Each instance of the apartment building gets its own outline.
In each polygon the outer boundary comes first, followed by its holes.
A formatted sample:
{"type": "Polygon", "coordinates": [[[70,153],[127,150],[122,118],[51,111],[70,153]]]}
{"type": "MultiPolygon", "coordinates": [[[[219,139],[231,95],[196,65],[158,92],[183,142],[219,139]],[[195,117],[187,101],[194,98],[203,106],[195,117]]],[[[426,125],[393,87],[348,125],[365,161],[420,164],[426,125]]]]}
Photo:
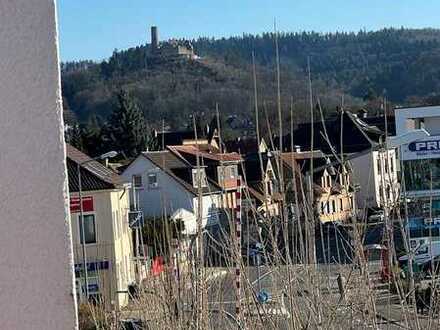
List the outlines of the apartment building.
{"type": "Polygon", "coordinates": [[[70,200],[71,224],[78,299],[82,301],[86,300],[84,261],[82,248],[85,243],[89,300],[103,303],[106,308],[120,308],[128,304],[128,286],[136,281],[133,260],[132,235],[128,220],[128,213],[130,209],[129,192],[130,184],[124,183],[121,177],[100,163],[92,159],[71,145],[66,145],[70,200]],[[82,192],[81,197],[84,222],[84,238],[82,234],[82,225],[79,193],[80,183],[82,192]],[[82,178],[79,182],[79,169],[82,178]]]}

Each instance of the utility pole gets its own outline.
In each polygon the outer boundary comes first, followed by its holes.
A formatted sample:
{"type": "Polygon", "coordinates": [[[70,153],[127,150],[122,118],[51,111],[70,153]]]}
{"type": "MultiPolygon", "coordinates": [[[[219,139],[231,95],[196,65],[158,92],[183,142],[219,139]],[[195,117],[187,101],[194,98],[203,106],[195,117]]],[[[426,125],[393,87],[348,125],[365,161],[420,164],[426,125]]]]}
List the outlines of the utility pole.
{"type": "Polygon", "coordinates": [[[77,165],[78,176],[79,194],[80,213],[81,229],[81,234],[82,238],[81,242],[82,250],[83,265],[84,283],[85,290],[84,291],[87,303],[89,298],[88,281],[87,258],[86,248],[85,244],[85,223],[83,214],[82,191],[81,165],[83,164],[79,163],[77,165]]]}
{"type": "Polygon", "coordinates": [[[242,311],[241,294],[241,231],[242,227],[241,218],[241,195],[242,191],[241,178],[238,178],[237,181],[236,201],[235,210],[235,242],[236,247],[235,270],[235,276],[236,298],[236,317],[238,321],[239,327],[244,328],[244,319],[242,311]]]}

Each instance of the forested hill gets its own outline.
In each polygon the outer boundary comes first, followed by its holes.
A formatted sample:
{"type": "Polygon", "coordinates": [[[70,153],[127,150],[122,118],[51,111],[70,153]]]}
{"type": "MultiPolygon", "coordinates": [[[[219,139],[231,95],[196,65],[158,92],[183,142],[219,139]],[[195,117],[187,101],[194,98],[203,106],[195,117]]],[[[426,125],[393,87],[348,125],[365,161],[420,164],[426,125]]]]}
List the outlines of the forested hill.
{"type": "MultiPolygon", "coordinates": [[[[114,106],[114,92],[121,87],[128,89],[137,100],[149,123],[155,124],[163,119],[172,126],[183,126],[191,113],[210,113],[218,101],[222,113],[227,114],[235,113],[242,117],[252,117],[252,87],[251,52],[255,52],[257,65],[259,96],[270,114],[274,106],[275,94],[275,77],[274,73],[275,51],[273,34],[269,33],[258,36],[246,35],[240,37],[217,39],[202,38],[193,41],[196,52],[202,59],[198,61],[149,65],[145,58],[149,47],[141,46],[122,51],[115,51],[108,61],[100,62],[63,63],[63,93],[66,106],[84,122],[92,113],[106,118],[114,106]]],[[[296,110],[301,109],[306,99],[306,76],[307,58],[310,58],[314,91],[329,108],[335,107],[342,91],[354,98],[346,97],[347,102],[359,105],[367,94],[369,99],[386,91],[387,97],[395,103],[423,103],[429,95],[432,100],[440,90],[440,30],[428,29],[415,30],[405,29],[387,29],[375,32],[319,34],[315,33],[279,33],[283,106],[287,108],[293,96],[296,110]]],[[[297,110],[297,116],[301,118],[302,112],[297,110]]]]}

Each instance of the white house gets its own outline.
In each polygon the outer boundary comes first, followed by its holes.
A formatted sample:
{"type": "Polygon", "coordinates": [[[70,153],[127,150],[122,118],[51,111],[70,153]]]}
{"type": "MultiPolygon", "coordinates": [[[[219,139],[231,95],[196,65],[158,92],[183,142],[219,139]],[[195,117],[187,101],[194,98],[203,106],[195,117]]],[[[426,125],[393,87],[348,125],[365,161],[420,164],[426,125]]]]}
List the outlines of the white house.
{"type": "Polygon", "coordinates": [[[357,191],[356,195],[358,208],[362,209],[366,208],[374,208],[384,206],[384,197],[392,203],[399,195],[400,188],[397,175],[398,163],[396,151],[393,149],[383,150],[372,149],[350,155],[348,158],[351,164],[353,185],[357,186],[357,191]]]}
{"type": "MultiPolygon", "coordinates": [[[[133,182],[137,193],[137,202],[146,219],[167,217],[178,218],[184,221],[186,235],[196,234],[196,224],[198,208],[198,199],[197,170],[182,158],[180,158],[168,150],[153,152],[143,152],[123,171],[122,176],[126,182],[133,182]]],[[[202,226],[209,226],[218,223],[218,212],[221,204],[221,195],[220,188],[214,183],[206,178],[205,168],[201,167],[202,215],[202,226]]]]}

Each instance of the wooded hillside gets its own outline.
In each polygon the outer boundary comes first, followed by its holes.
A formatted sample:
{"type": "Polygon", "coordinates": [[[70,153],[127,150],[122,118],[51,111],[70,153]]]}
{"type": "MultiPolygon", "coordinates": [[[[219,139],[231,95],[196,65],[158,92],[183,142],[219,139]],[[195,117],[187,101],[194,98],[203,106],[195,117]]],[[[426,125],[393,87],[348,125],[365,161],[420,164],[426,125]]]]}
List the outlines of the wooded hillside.
{"type": "MultiPolygon", "coordinates": [[[[257,63],[258,87],[262,111],[264,103],[269,117],[274,110],[276,90],[274,69],[275,51],[273,34],[269,33],[259,36],[245,35],[241,37],[218,39],[201,38],[192,42],[201,60],[191,61],[149,63],[147,56],[149,52],[148,46],[140,46],[122,51],[115,51],[109,59],[101,63],[87,61],[76,63],[63,63],[62,68],[63,94],[67,113],[85,123],[93,113],[105,119],[116,107],[116,91],[125,88],[135,98],[149,125],[158,126],[164,118],[166,125],[180,129],[190,122],[189,116],[193,113],[208,115],[212,113],[217,101],[222,115],[236,114],[240,120],[253,119],[253,95],[251,53],[255,52],[257,63]]],[[[375,32],[320,34],[316,33],[279,33],[279,44],[281,64],[282,100],[286,115],[293,97],[296,120],[306,120],[307,88],[307,57],[310,57],[314,93],[330,112],[340,102],[341,94],[345,93],[345,104],[359,107],[366,98],[370,99],[385,92],[387,97],[395,103],[412,103],[435,102],[440,85],[440,30],[427,29],[419,30],[397,29],[387,29],[375,32]]]]}

